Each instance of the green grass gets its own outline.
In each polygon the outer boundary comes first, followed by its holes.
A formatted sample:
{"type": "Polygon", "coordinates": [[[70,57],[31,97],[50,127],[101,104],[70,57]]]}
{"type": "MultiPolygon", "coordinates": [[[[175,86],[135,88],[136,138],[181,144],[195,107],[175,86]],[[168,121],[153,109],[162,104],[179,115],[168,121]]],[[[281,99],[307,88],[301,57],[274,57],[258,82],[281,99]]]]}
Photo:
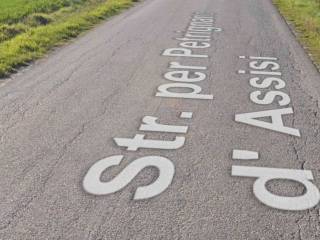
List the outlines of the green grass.
{"type": "Polygon", "coordinates": [[[25,65],[31,61],[40,57],[54,47],[62,44],[68,40],[77,36],[97,23],[106,18],[116,14],[132,5],[137,0],[0,0],[0,77],[5,77],[12,73],[20,66],[25,65]],[[1,12],[6,14],[1,16],[1,12]]]}
{"type": "Polygon", "coordinates": [[[289,22],[293,23],[296,32],[301,42],[308,50],[317,66],[320,67],[320,0],[273,0],[275,4],[279,9],[281,13],[289,22]]]}
{"type": "Polygon", "coordinates": [[[49,13],[56,11],[61,8],[77,4],[81,4],[87,0],[0,0],[0,23],[12,23],[20,21],[24,17],[36,12],[49,13]]]}

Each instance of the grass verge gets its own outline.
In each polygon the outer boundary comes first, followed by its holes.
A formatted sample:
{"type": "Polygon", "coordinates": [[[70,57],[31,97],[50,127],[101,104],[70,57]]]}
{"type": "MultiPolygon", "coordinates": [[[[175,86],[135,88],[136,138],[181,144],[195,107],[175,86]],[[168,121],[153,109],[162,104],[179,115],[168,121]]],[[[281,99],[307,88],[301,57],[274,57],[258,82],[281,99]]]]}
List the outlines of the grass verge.
{"type": "Polygon", "coordinates": [[[272,0],[279,9],[281,14],[291,23],[292,23],[299,39],[302,44],[306,47],[308,51],[320,71],[320,0],[272,0]]]}
{"type": "Polygon", "coordinates": [[[122,10],[130,7],[137,0],[114,0],[92,1],[88,0],[84,5],[67,6],[50,13],[31,13],[12,25],[7,23],[0,25],[0,77],[5,77],[14,72],[17,67],[25,65],[31,61],[44,55],[47,51],[56,46],[60,45],[68,40],[77,36],[82,32],[88,29],[102,20],[118,13],[122,10]],[[5,33],[9,33],[9,37],[5,34],[1,42],[1,26],[5,33]],[[12,35],[10,38],[10,32],[12,35]]]}

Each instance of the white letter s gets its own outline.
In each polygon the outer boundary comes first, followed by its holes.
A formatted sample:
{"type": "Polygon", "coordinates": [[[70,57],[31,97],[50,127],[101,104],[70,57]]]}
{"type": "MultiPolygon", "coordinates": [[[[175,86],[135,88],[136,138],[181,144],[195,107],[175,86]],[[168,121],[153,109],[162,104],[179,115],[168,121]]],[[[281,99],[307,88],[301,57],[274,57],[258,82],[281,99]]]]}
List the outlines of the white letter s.
{"type": "Polygon", "coordinates": [[[157,179],[152,183],[146,186],[138,187],[135,192],[134,197],[135,200],[144,199],[150,198],[160,194],[171,184],[174,174],[175,168],[172,162],[168,159],[163,157],[155,156],[150,156],[144,157],[137,159],[132,162],[125,168],[112,180],[108,182],[102,182],[100,179],[103,172],[110,167],[119,165],[124,156],[121,155],[116,155],[101,160],[95,163],[88,171],[84,178],[83,183],[84,190],[89,193],[95,195],[105,195],[117,192],[129,184],[138,174],[142,170],[147,167],[156,167],[159,171],[159,175],[157,179]]]}

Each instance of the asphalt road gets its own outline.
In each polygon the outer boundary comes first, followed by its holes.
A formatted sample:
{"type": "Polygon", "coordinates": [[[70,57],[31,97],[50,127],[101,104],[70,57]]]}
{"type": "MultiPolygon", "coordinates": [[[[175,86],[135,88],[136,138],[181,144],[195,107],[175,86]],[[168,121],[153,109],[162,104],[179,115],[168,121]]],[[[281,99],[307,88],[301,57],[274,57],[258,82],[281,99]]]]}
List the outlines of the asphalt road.
{"type": "MultiPolygon", "coordinates": [[[[0,240],[84,239],[88,240],[135,239],[173,239],[212,240],[277,239],[304,240],[320,239],[320,215],[319,204],[315,204],[301,211],[279,209],[269,206],[258,199],[253,191],[254,178],[232,176],[232,166],[243,166],[311,170],[314,178],[312,185],[320,188],[320,117],[319,113],[320,85],[319,74],[270,0],[148,0],[102,24],[68,45],[58,49],[45,58],[7,79],[1,80],[0,97],[0,240]],[[100,160],[115,155],[124,155],[121,165],[105,170],[101,179],[105,182],[112,181],[119,173],[138,158],[149,156],[162,156],[173,164],[175,173],[167,188],[156,196],[143,200],[134,200],[136,189],[156,181],[162,173],[152,166],[144,169],[125,187],[115,193],[96,195],[87,193],[83,186],[83,180],[89,169],[100,160]],[[238,56],[260,56],[277,58],[285,88],[280,90],[290,96],[289,106],[281,106],[275,101],[268,105],[255,104],[249,97],[252,92],[260,90],[249,85],[250,75],[238,72],[250,70],[250,59],[238,56]],[[168,98],[156,96],[159,86],[171,82],[164,78],[171,60],[181,64],[207,67],[205,80],[193,83],[200,87],[203,94],[212,95],[213,99],[168,98]],[[209,57],[173,57],[161,55],[165,49],[178,48],[181,41],[175,39],[183,36],[196,12],[213,16],[212,24],[223,31],[211,31],[210,48],[192,50],[193,54],[204,55],[209,57]],[[235,114],[285,108],[291,107],[295,113],[283,116],[284,126],[300,130],[301,137],[253,126],[235,121],[235,114]],[[136,134],[145,134],[148,139],[172,141],[178,136],[185,138],[184,146],[171,150],[144,148],[132,151],[117,145],[113,138],[133,138],[136,134]],[[142,120],[145,116],[157,117],[159,122],[174,125],[188,126],[188,133],[139,131],[142,120]],[[232,153],[234,149],[259,152],[259,160],[233,160],[232,153]],[[179,117],[181,112],[193,112],[192,119],[184,119],[179,117]]],[[[268,190],[276,195],[296,197],[306,193],[302,185],[291,181],[268,181],[268,190]]],[[[170,88],[172,92],[187,93],[191,89],[170,88]]]]}

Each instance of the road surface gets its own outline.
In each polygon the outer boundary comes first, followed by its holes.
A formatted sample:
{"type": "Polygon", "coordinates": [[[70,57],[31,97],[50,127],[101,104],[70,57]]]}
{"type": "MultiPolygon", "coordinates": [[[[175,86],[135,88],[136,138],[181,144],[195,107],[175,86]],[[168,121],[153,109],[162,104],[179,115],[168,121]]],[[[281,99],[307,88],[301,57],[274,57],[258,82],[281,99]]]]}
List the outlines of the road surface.
{"type": "Polygon", "coordinates": [[[270,0],[147,0],[91,30],[72,43],[60,48],[8,79],[1,80],[0,97],[0,240],[78,239],[94,240],[129,239],[173,239],[212,240],[276,239],[305,240],[320,239],[318,192],[320,185],[320,117],[319,113],[320,85],[319,74],[270,0]],[[191,32],[203,31],[204,41],[179,40],[191,32]],[[257,119],[257,111],[262,118],[257,119]]]}

